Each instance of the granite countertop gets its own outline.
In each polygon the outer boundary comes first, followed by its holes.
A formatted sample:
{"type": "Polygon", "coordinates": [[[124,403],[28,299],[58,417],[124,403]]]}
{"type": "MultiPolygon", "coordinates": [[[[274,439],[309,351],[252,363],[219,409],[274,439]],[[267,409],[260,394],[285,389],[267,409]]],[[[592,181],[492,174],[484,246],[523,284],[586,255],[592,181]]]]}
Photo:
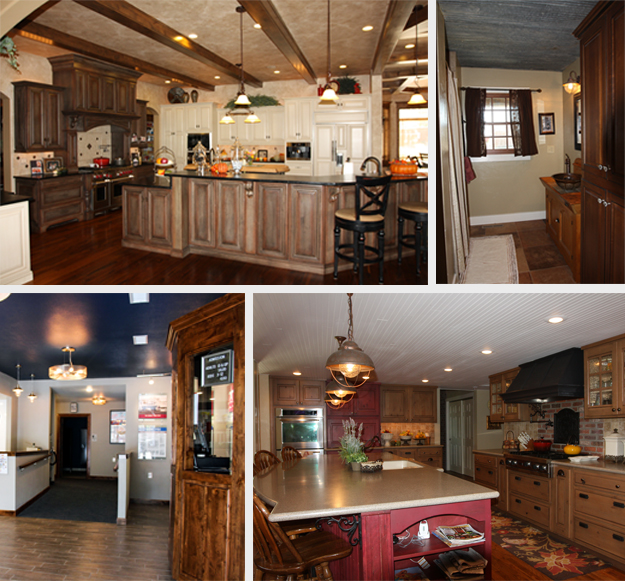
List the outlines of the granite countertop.
{"type": "Polygon", "coordinates": [[[473,450],[473,453],[477,453],[487,455],[502,457],[506,451],[507,450],[499,449],[486,449],[484,450],[473,450]]]}
{"type": "Polygon", "coordinates": [[[621,463],[619,464],[606,461],[601,458],[599,460],[584,462],[572,462],[568,459],[562,460],[555,460],[551,462],[555,466],[565,466],[576,469],[597,471],[621,475],[625,475],[625,464],[621,463]]]}
{"type": "MultiPolygon", "coordinates": [[[[254,489],[263,500],[274,508],[268,520],[278,522],[306,518],[352,514],[489,499],[499,497],[498,492],[463,479],[457,478],[412,460],[420,468],[412,469],[384,470],[374,473],[354,472],[344,465],[337,454],[316,454],[294,462],[284,463],[271,467],[254,478],[254,489]]],[[[387,461],[411,461],[387,452],[382,452],[369,455],[370,460],[380,459],[387,461]]]]}
{"type": "Polygon", "coordinates": [[[581,193],[579,189],[575,190],[566,190],[557,185],[553,177],[543,177],[539,179],[544,185],[549,187],[556,192],[565,203],[568,206],[576,213],[581,213],[581,193]]]}
{"type": "Polygon", "coordinates": [[[19,195],[11,192],[3,191],[0,200],[0,205],[7,205],[24,201],[34,201],[34,198],[24,195],[19,195]]]}

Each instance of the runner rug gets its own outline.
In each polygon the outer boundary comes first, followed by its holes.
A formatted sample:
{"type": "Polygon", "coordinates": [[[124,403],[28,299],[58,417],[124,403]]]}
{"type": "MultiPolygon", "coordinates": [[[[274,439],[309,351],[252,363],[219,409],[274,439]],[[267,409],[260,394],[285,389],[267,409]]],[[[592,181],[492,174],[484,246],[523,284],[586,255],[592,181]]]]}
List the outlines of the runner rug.
{"type": "Polygon", "coordinates": [[[518,271],[514,239],[512,235],[506,235],[471,238],[468,259],[463,281],[464,284],[518,284],[518,271]]]}
{"type": "Polygon", "coordinates": [[[547,533],[522,520],[493,509],[492,514],[492,541],[541,572],[553,580],[565,580],[597,571],[612,566],[594,555],[569,543],[560,542],[547,533]]]}

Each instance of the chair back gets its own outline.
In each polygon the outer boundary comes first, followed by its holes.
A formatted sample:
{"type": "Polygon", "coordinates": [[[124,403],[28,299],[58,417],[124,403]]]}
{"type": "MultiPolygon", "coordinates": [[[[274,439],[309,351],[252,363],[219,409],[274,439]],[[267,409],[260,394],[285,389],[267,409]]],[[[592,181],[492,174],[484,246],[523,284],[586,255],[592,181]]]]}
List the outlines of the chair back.
{"type": "Polygon", "coordinates": [[[376,177],[356,176],[356,191],[355,200],[356,220],[360,220],[360,216],[373,215],[380,215],[384,216],[386,211],[391,181],[391,174],[386,176],[376,177]]]}
{"type": "Polygon", "coordinates": [[[282,458],[283,462],[288,461],[299,459],[303,457],[298,450],[290,446],[283,446],[281,453],[282,458]]]}
{"type": "Polygon", "coordinates": [[[255,468],[259,471],[263,470],[269,467],[280,463],[281,462],[279,458],[271,452],[266,450],[259,450],[254,457],[254,464],[255,468]]]}

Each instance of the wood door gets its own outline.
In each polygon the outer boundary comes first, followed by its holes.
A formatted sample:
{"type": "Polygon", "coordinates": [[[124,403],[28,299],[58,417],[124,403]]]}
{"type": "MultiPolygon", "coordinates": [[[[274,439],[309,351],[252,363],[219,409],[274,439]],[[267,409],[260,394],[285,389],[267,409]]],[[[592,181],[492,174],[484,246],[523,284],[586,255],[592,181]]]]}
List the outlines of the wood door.
{"type": "Polygon", "coordinates": [[[612,408],[616,408],[617,401],[616,396],[615,371],[614,358],[616,346],[615,342],[609,342],[584,350],[585,370],[585,418],[605,418],[613,416],[612,408]]]}
{"type": "Polygon", "coordinates": [[[379,384],[372,383],[370,384],[366,384],[358,388],[356,396],[353,399],[353,414],[357,416],[367,416],[380,417],[380,399],[379,384]]]}
{"type": "Polygon", "coordinates": [[[109,77],[103,77],[101,83],[101,89],[102,93],[101,100],[102,111],[106,113],[116,113],[117,104],[116,101],[116,93],[117,89],[116,84],[116,79],[109,77]]]}
{"type": "Polygon", "coordinates": [[[134,84],[129,81],[121,79],[115,79],[115,100],[116,112],[119,114],[133,114],[135,111],[135,103],[134,99],[135,91],[132,91],[132,85],[134,84]]]}
{"type": "Polygon", "coordinates": [[[174,500],[171,515],[170,551],[172,564],[172,578],[186,581],[221,581],[244,578],[245,552],[245,376],[245,298],[243,294],[229,294],[171,322],[166,345],[172,351],[174,362],[173,385],[173,448],[174,500]],[[234,351],[234,368],[232,388],[232,453],[230,474],[216,474],[197,472],[193,469],[193,432],[194,372],[196,355],[231,344],[234,351]]]}
{"type": "Polygon", "coordinates": [[[323,186],[317,185],[293,184],[289,186],[289,207],[290,211],[289,232],[289,260],[317,263],[321,261],[321,243],[323,235],[321,205],[323,186]]]}
{"type": "Polygon", "coordinates": [[[216,244],[215,231],[216,214],[215,209],[216,204],[215,197],[215,180],[192,180],[189,180],[189,240],[192,245],[205,248],[214,248],[216,244]]]}
{"type": "Polygon", "coordinates": [[[451,401],[447,403],[448,415],[448,431],[447,454],[448,461],[447,470],[461,474],[463,471],[462,444],[462,416],[461,401],[451,401]]]}
{"type": "Polygon", "coordinates": [[[244,252],[245,228],[245,196],[243,184],[222,180],[217,180],[217,218],[219,222],[217,230],[217,248],[227,250],[240,252],[244,252]]]}
{"type": "Polygon", "coordinates": [[[609,169],[606,176],[619,187],[622,194],[625,175],[624,166],[625,136],[625,100],[624,96],[625,88],[625,28],[624,7],[622,2],[618,2],[611,9],[607,20],[609,44],[608,54],[610,55],[609,78],[610,78],[608,100],[610,107],[610,115],[605,126],[609,133],[608,145],[609,151],[609,169]]]}
{"type": "Polygon", "coordinates": [[[148,223],[147,226],[147,242],[152,246],[158,246],[167,248],[171,248],[173,244],[172,211],[172,192],[168,189],[146,188],[146,196],[148,209],[147,214],[148,223]]]}
{"type": "Polygon", "coordinates": [[[270,256],[276,258],[287,258],[287,233],[288,227],[287,218],[287,184],[279,183],[258,182],[257,187],[257,254],[263,256],[270,256]],[[287,224],[287,228],[285,231],[285,224],[287,224]]]}
{"type": "Polygon", "coordinates": [[[611,201],[609,204],[606,218],[608,222],[608,231],[610,235],[608,239],[609,261],[607,267],[607,279],[610,284],[623,284],[625,281],[625,212],[621,200],[615,196],[610,196],[611,201]]]}
{"type": "Polygon", "coordinates": [[[502,383],[503,379],[501,374],[490,376],[490,415],[491,421],[504,421],[504,408],[503,401],[501,397],[502,389],[502,383]]]}
{"type": "Polygon", "coordinates": [[[63,109],[63,92],[57,90],[47,89],[44,93],[43,138],[45,147],[51,150],[63,149],[64,140],[62,107],[63,109]]]}
{"type": "Polygon", "coordinates": [[[144,188],[125,186],[123,193],[123,239],[141,242],[145,241],[146,237],[146,211],[144,199],[144,188]]]}
{"type": "Polygon", "coordinates": [[[436,388],[418,388],[412,387],[412,404],[411,408],[412,420],[414,422],[420,422],[437,423],[437,413],[436,388]]]}
{"type": "Polygon", "coordinates": [[[566,538],[570,537],[571,529],[570,531],[572,513],[571,509],[572,479],[571,468],[558,466],[555,469],[552,492],[553,496],[552,503],[553,508],[551,530],[555,533],[566,538]]]}
{"type": "Polygon", "coordinates": [[[270,380],[271,388],[273,395],[273,402],[274,406],[278,406],[299,405],[299,381],[291,378],[280,378],[272,377],[270,380]]]}
{"type": "Polygon", "coordinates": [[[583,182],[581,190],[582,198],[582,218],[581,251],[582,283],[589,284],[600,284],[605,282],[605,249],[606,245],[605,208],[602,202],[605,198],[605,191],[587,182],[583,182]]]}
{"type": "Polygon", "coordinates": [[[556,243],[560,238],[559,225],[558,221],[559,215],[559,205],[556,197],[547,187],[545,200],[546,204],[546,226],[547,232],[556,243]]]}
{"type": "Polygon", "coordinates": [[[30,151],[45,150],[44,139],[43,124],[44,114],[44,89],[40,87],[31,87],[28,89],[29,101],[29,115],[26,121],[29,125],[29,134],[27,139],[26,148],[30,151]]]}
{"type": "Polygon", "coordinates": [[[498,508],[502,510],[508,510],[508,472],[506,468],[504,459],[497,459],[498,474],[497,487],[500,494],[497,504],[498,508]]]}
{"type": "Polygon", "coordinates": [[[408,387],[402,386],[383,386],[381,388],[381,422],[402,422],[409,421],[409,413],[411,401],[411,394],[408,387]]]}
{"type": "Polygon", "coordinates": [[[325,396],[325,382],[316,380],[299,380],[299,404],[307,406],[325,406],[324,400],[325,396]]]}

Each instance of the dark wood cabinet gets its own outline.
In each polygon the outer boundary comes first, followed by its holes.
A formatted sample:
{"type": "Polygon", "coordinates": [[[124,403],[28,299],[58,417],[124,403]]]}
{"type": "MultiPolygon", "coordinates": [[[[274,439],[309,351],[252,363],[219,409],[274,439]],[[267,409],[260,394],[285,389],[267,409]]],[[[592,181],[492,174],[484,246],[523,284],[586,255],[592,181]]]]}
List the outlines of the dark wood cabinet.
{"type": "Polygon", "coordinates": [[[318,185],[292,184],[289,188],[290,201],[289,206],[290,210],[289,223],[290,234],[289,239],[289,259],[304,262],[308,261],[316,263],[321,262],[321,222],[322,218],[321,205],[323,187],[318,185]]]}
{"type": "Polygon", "coordinates": [[[325,406],[324,400],[325,396],[325,382],[322,380],[313,380],[277,377],[271,377],[270,381],[273,403],[274,407],[287,406],[325,406]]]}
{"type": "Polygon", "coordinates": [[[245,389],[245,302],[243,294],[232,294],[220,298],[172,322],[169,329],[167,345],[173,356],[173,409],[172,466],[173,482],[170,512],[170,549],[173,579],[185,580],[243,579],[245,566],[245,389]],[[195,471],[193,465],[193,444],[194,367],[196,354],[232,344],[234,359],[232,391],[233,410],[232,417],[232,453],[230,475],[195,471]]]}
{"type": "Polygon", "coordinates": [[[581,279],[583,283],[624,283],[625,279],[623,250],[624,242],[623,207],[624,183],[624,162],[623,158],[625,114],[625,66],[624,62],[625,30],[624,7],[622,2],[599,2],[575,31],[575,36],[580,39],[581,55],[581,76],[583,80],[582,105],[582,140],[584,177],[582,183],[582,262],[581,279]]]}
{"type": "Polygon", "coordinates": [[[140,248],[147,246],[155,250],[160,248],[166,253],[171,249],[173,236],[172,219],[172,199],[171,190],[163,188],[155,188],[136,186],[123,186],[123,245],[131,247],[140,248]]]}
{"type": "Polygon", "coordinates": [[[138,118],[134,120],[131,125],[131,138],[134,134],[138,137],[147,137],[147,105],[148,101],[142,100],[137,100],[135,106],[135,111],[138,118]]]}
{"type": "MultiPolygon", "coordinates": [[[[328,414],[326,421],[326,439],[325,448],[340,448],[340,439],[344,434],[343,421],[347,418],[343,417],[335,417],[328,414]]],[[[362,417],[352,416],[357,425],[363,424],[363,430],[361,439],[365,444],[380,433],[380,423],[377,418],[367,417],[362,417]]]]}
{"type": "Polygon", "coordinates": [[[275,258],[287,258],[287,233],[284,228],[287,218],[287,208],[288,202],[287,191],[288,185],[283,183],[259,182],[257,186],[257,254],[261,256],[267,256],[275,258]]]}
{"type": "Polygon", "coordinates": [[[64,150],[63,118],[62,111],[64,88],[25,81],[14,82],[15,112],[15,152],[32,152],[64,150]]]}
{"type": "Polygon", "coordinates": [[[418,422],[437,423],[437,410],[436,387],[424,387],[393,385],[382,385],[381,390],[380,405],[381,422],[418,422]]]}
{"type": "Polygon", "coordinates": [[[326,405],[326,447],[335,448],[339,446],[339,439],[344,433],[342,421],[351,418],[358,424],[363,423],[363,433],[360,439],[366,443],[375,436],[379,436],[381,430],[380,421],[380,383],[365,383],[364,385],[356,389],[357,393],[350,402],[338,410],[326,405]]]}

